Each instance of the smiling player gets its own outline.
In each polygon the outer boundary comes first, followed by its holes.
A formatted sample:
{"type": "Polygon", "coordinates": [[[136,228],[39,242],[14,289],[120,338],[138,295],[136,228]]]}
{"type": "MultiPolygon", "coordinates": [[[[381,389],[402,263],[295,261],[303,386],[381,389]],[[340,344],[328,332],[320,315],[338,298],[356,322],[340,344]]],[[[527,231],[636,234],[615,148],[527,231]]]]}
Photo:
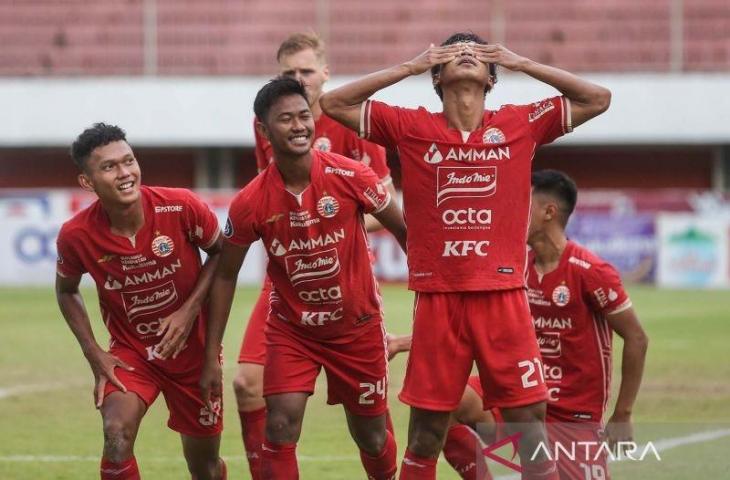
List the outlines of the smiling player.
{"type": "Polygon", "coordinates": [[[104,448],[100,471],[102,480],[132,480],[140,478],[133,448],[142,417],[161,392],[170,411],[168,426],[181,434],[185,459],[194,480],[226,479],[225,464],[218,454],[220,440],[222,407],[219,402],[206,406],[199,397],[198,384],[203,362],[206,313],[205,302],[220,251],[220,232],[215,215],[188,190],[141,186],[141,169],[122,129],[99,122],[78,136],[71,149],[73,160],[81,170],[78,179],[82,189],[97,194],[98,200],[64,224],[58,236],[58,255],[56,293],[60,309],[89,363],[95,378],[95,399],[103,420],[104,448]],[[105,350],[97,343],[78,287],[83,273],[89,273],[96,283],[102,317],[111,337],[109,349],[105,350]],[[209,255],[204,265],[201,261],[200,248],[209,255]]]}

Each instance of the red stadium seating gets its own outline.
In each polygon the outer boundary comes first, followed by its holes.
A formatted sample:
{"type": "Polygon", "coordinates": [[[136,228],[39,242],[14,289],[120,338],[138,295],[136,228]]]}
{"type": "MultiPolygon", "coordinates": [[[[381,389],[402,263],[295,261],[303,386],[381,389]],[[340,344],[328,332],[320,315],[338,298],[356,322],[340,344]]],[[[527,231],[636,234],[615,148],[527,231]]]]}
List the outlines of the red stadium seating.
{"type": "Polygon", "coordinates": [[[456,3],[439,0],[412,0],[407,2],[347,0],[101,0],[93,2],[78,0],[0,0],[0,75],[208,75],[266,75],[275,71],[274,51],[290,32],[309,29],[321,32],[328,41],[330,64],[338,74],[357,74],[389,65],[420,53],[430,42],[438,42],[455,30],[474,30],[489,39],[501,41],[520,54],[572,70],[620,72],[641,71],[666,72],[676,67],[686,71],[726,71],[730,69],[730,3],[726,0],[685,0],[673,31],[672,0],[554,0],[546,1],[464,0],[456,3]],[[156,5],[156,22],[148,33],[156,46],[156,65],[145,71],[145,5],[156,5]],[[672,64],[672,45],[680,45],[682,64],[672,64]],[[681,44],[672,43],[672,32],[681,32],[681,44]]]}

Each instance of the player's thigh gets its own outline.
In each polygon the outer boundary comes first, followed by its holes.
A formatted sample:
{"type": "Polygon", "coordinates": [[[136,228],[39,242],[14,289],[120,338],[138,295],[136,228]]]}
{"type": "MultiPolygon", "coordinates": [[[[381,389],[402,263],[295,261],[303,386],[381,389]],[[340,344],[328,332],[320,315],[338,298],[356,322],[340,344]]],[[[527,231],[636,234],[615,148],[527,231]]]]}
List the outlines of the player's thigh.
{"type": "Polygon", "coordinates": [[[201,400],[199,384],[200,372],[202,364],[190,374],[183,376],[162,376],[161,387],[169,412],[168,427],[181,434],[196,437],[208,437],[220,434],[223,427],[223,402],[222,397],[213,401],[212,410],[201,400]]]}
{"type": "Polygon", "coordinates": [[[466,313],[459,293],[429,293],[417,292],[414,307],[414,320],[412,345],[408,360],[404,385],[399,397],[406,404],[422,409],[436,411],[452,411],[457,407],[463,393],[473,362],[473,352],[466,324],[466,313]]]}
{"type": "Polygon", "coordinates": [[[483,393],[477,376],[471,376],[468,381],[458,407],[453,414],[458,423],[473,425],[483,422],[489,422],[493,421],[491,413],[484,408],[483,398],[483,393]]]}
{"type": "Polygon", "coordinates": [[[345,344],[333,344],[322,348],[322,359],[327,379],[329,404],[343,404],[347,411],[354,415],[371,417],[383,415],[387,411],[388,366],[384,327],[381,322],[371,324],[357,339],[345,344]]]}
{"type": "Polygon", "coordinates": [[[267,345],[266,363],[264,367],[264,379],[263,394],[265,398],[271,395],[300,392],[310,394],[314,392],[316,380],[322,365],[319,343],[302,337],[295,332],[288,332],[285,326],[281,328],[268,328],[266,333],[267,345]]]}
{"type": "Polygon", "coordinates": [[[475,358],[485,396],[486,406],[505,408],[524,406],[546,401],[547,392],[544,380],[542,363],[525,293],[521,288],[507,291],[479,292],[465,296],[468,313],[470,337],[474,339],[475,358]]]}

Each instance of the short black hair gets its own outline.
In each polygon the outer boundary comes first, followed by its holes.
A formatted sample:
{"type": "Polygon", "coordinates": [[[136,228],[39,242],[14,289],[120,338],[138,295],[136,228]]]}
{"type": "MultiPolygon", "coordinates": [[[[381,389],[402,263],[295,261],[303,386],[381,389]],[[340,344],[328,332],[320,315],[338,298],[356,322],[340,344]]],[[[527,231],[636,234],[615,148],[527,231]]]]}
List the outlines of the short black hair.
{"type": "MultiPolygon", "coordinates": [[[[445,46],[463,42],[472,42],[485,45],[489,43],[479,35],[470,31],[468,32],[458,32],[453,34],[440,44],[441,46],[445,46]]],[[[488,66],[490,75],[491,75],[496,83],[497,78],[496,65],[490,63],[488,66]]],[[[434,65],[431,69],[431,73],[432,79],[440,73],[442,65],[434,65]]],[[[443,93],[441,88],[438,84],[433,86],[439,98],[443,100],[443,93]]],[[[491,87],[487,85],[484,90],[485,95],[490,91],[491,87]]]]}
{"type": "Polygon", "coordinates": [[[281,97],[292,95],[300,95],[308,102],[307,94],[303,85],[298,81],[292,78],[280,76],[271,80],[259,90],[254,101],[254,112],[259,121],[265,121],[267,115],[273,104],[281,97]]]}
{"type": "Polygon", "coordinates": [[[562,214],[563,226],[567,225],[567,221],[574,210],[577,202],[577,185],[568,175],[558,170],[544,169],[544,170],[533,171],[531,180],[534,193],[541,193],[549,195],[557,200],[562,214]]]}
{"type": "Polygon", "coordinates": [[[72,158],[74,162],[79,168],[83,170],[92,152],[97,148],[116,141],[126,141],[126,134],[124,130],[117,126],[100,122],[94,124],[81,133],[72,144],[70,152],[72,158]]]}

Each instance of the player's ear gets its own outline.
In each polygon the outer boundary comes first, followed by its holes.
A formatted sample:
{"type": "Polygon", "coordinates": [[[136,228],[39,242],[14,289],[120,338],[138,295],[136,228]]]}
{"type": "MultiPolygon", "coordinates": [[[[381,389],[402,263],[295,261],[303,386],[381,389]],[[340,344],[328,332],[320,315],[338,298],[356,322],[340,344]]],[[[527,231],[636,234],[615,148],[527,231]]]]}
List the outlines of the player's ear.
{"type": "Polygon", "coordinates": [[[95,191],[92,183],[90,178],[89,177],[86,173],[81,173],[77,176],[77,180],[79,184],[82,189],[89,192],[93,192],[95,191]]]}
{"type": "Polygon", "coordinates": [[[327,64],[325,64],[322,71],[323,71],[323,73],[325,81],[328,81],[330,77],[329,68],[327,64]]]}
{"type": "Polygon", "coordinates": [[[556,204],[552,203],[548,203],[545,208],[545,219],[547,220],[551,220],[558,217],[558,209],[556,204]]]}
{"type": "Polygon", "coordinates": [[[259,120],[257,119],[256,124],[255,122],[255,127],[258,133],[265,138],[270,141],[269,133],[267,128],[265,124],[259,120]]]}

